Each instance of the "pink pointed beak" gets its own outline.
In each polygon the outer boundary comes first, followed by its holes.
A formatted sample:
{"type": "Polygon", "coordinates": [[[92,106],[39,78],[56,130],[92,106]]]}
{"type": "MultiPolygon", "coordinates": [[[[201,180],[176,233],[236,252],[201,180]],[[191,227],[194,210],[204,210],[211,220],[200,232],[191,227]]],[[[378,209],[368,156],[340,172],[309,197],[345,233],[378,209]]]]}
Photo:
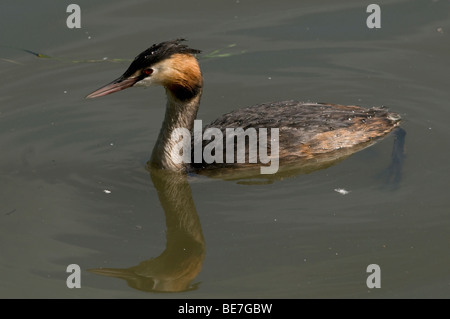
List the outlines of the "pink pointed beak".
{"type": "Polygon", "coordinates": [[[123,90],[132,86],[137,82],[139,81],[139,79],[135,77],[124,78],[122,75],[121,77],[102,87],[86,96],[86,98],[94,98],[104,96],[118,91],[123,90]]]}

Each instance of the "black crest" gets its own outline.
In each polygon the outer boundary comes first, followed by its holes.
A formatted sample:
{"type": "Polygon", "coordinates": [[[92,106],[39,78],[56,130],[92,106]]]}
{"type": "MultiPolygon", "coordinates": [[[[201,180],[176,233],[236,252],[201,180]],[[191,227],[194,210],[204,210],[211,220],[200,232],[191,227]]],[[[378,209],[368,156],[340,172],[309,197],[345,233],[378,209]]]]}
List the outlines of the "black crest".
{"type": "Polygon", "coordinates": [[[187,45],[181,44],[186,39],[177,39],[175,40],[162,42],[158,44],[154,44],[149,48],[144,51],[137,56],[124,74],[125,77],[130,76],[138,70],[149,66],[168,58],[174,54],[180,53],[189,54],[196,54],[202,51],[194,49],[188,47],[187,45]]]}

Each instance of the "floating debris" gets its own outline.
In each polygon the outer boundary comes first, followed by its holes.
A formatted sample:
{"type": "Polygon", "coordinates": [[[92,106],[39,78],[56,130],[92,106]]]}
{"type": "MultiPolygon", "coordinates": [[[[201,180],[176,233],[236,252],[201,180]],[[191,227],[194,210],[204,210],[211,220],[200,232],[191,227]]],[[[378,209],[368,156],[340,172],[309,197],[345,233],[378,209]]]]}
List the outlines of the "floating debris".
{"type": "MultiPolygon", "coordinates": [[[[201,55],[200,59],[201,58],[220,58],[229,57],[235,55],[242,54],[246,52],[245,50],[238,52],[230,53],[232,52],[223,52],[224,49],[220,49],[218,49],[209,53],[201,55]]],[[[234,48],[238,45],[234,43],[229,45],[225,48],[226,49],[234,48]]]]}
{"type": "Polygon", "coordinates": [[[337,188],[333,190],[343,195],[347,195],[350,191],[348,191],[342,188],[337,188]]]}
{"type": "Polygon", "coordinates": [[[29,50],[25,49],[21,49],[21,50],[36,56],[36,57],[43,58],[53,58],[49,56],[44,54],[39,53],[29,50]]]}
{"type": "Polygon", "coordinates": [[[17,209],[14,209],[10,211],[5,214],[5,215],[9,215],[13,214],[16,210],[17,209]]]}
{"type": "Polygon", "coordinates": [[[6,62],[12,63],[15,64],[22,65],[24,64],[10,59],[2,58],[0,59],[6,62]]]}

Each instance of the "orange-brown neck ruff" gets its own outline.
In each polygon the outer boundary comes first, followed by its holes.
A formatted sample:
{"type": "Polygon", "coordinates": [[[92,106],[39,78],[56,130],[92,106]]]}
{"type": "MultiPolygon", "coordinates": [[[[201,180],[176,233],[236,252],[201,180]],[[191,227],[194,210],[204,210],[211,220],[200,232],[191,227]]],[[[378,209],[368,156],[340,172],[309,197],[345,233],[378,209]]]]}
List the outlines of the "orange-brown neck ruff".
{"type": "Polygon", "coordinates": [[[164,61],[164,64],[168,65],[170,71],[165,74],[165,78],[163,84],[172,94],[176,98],[181,101],[187,101],[192,99],[201,93],[203,83],[201,71],[198,63],[195,57],[189,54],[173,54],[168,60],[164,61]]]}

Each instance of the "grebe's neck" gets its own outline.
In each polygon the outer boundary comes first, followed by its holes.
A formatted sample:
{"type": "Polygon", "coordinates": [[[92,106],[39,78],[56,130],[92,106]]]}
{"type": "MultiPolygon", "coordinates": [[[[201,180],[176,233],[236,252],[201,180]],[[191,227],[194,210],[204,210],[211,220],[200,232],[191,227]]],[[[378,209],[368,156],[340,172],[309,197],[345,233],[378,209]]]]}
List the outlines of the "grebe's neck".
{"type": "Polygon", "coordinates": [[[175,129],[180,128],[186,128],[192,133],[193,128],[200,102],[201,94],[201,87],[197,90],[196,94],[191,97],[181,100],[176,96],[179,96],[179,92],[175,92],[166,86],[167,102],[165,117],[156,143],[153,150],[150,162],[151,166],[160,169],[168,169],[174,171],[179,171],[185,169],[186,164],[182,162],[180,163],[176,163],[173,158],[173,151],[178,141],[173,140],[171,137],[175,129]]]}

